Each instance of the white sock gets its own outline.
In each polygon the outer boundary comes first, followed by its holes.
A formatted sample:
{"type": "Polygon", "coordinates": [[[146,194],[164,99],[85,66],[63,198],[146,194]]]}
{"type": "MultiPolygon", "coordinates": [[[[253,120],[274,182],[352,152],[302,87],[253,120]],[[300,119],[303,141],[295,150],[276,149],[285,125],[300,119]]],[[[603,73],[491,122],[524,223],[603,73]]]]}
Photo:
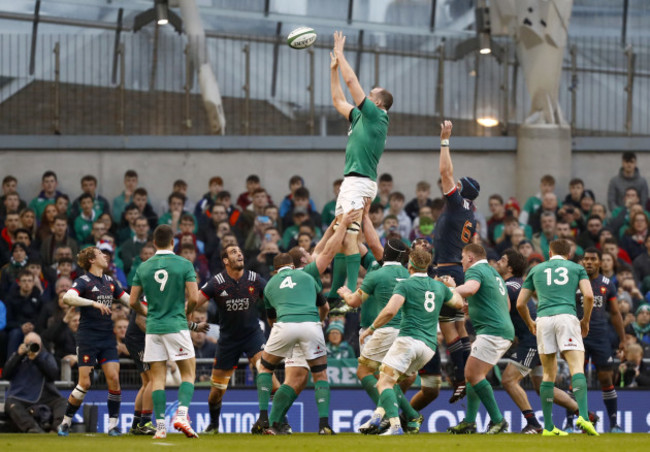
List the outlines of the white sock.
{"type": "Polygon", "coordinates": [[[166,431],[166,427],[165,420],[163,419],[156,419],[156,427],[158,431],[166,431]]]}
{"type": "Polygon", "coordinates": [[[67,425],[70,426],[72,422],[72,417],[71,417],[64,415],[62,423],[67,425]]]}
{"type": "Polygon", "coordinates": [[[180,406],[179,407],[177,411],[177,417],[182,419],[186,419],[187,417],[188,407],[180,406]]]}
{"type": "Polygon", "coordinates": [[[109,422],[108,429],[109,431],[118,426],[118,418],[114,417],[110,417],[112,418],[109,418],[109,422]]]}
{"type": "Polygon", "coordinates": [[[401,423],[399,417],[393,417],[395,418],[390,418],[390,424],[392,428],[394,428],[401,427],[401,423]]]}
{"type": "Polygon", "coordinates": [[[385,415],[385,409],[382,407],[377,407],[374,413],[374,414],[378,415],[383,418],[385,415]]]}

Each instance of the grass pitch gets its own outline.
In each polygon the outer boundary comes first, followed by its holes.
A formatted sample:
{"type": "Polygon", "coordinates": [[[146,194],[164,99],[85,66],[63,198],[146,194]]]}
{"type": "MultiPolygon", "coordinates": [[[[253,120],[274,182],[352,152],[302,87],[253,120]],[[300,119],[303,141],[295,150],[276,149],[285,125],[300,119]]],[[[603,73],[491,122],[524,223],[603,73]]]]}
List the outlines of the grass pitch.
{"type": "Polygon", "coordinates": [[[150,437],[137,437],[125,435],[116,439],[103,434],[74,434],[64,439],[52,434],[47,435],[9,434],[0,435],[0,450],[51,452],[58,451],[73,451],[122,452],[156,450],[164,450],[168,447],[180,447],[193,452],[223,450],[230,450],[243,452],[252,451],[330,452],[335,451],[395,451],[400,449],[404,452],[434,450],[473,452],[536,451],[544,452],[563,451],[577,452],[614,451],[648,451],[649,434],[606,434],[593,438],[582,434],[575,434],[565,438],[547,438],[532,435],[508,434],[492,436],[480,435],[453,436],[445,433],[410,435],[394,437],[365,436],[351,433],[337,435],[333,437],[322,437],[312,433],[278,437],[256,436],[241,434],[222,434],[211,436],[204,436],[199,439],[188,439],[179,434],[169,434],[166,440],[154,440],[150,437]]]}

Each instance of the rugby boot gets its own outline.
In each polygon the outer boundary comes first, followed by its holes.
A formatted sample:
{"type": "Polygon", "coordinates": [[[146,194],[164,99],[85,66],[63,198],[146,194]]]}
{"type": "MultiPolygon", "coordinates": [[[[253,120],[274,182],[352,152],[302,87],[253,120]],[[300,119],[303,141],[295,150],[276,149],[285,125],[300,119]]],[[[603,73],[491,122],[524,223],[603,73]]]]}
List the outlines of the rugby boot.
{"type": "Polygon", "coordinates": [[[57,431],[58,436],[62,436],[66,437],[69,436],[70,429],[70,425],[66,423],[61,423],[58,428],[57,431]]]}
{"type": "Polygon", "coordinates": [[[138,434],[142,435],[145,435],[150,436],[155,434],[156,433],[156,429],[151,421],[137,427],[137,429],[140,433],[138,434]]]}
{"type": "Polygon", "coordinates": [[[589,420],[593,425],[594,427],[596,426],[600,419],[600,417],[594,412],[590,411],[588,412],[589,420]]]}
{"type": "Polygon", "coordinates": [[[583,419],[580,415],[576,421],[576,426],[582,430],[584,432],[591,436],[599,436],[599,434],[595,429],[593,424],[590,421],[583,419]]]}
{"type": "Polygon", "coordinates": [[[488,423],[488,427],[485,433],[490,435],[502,433],[506,433],[509,426],[508,422],[504,419],[502,419],[502,421],[497,423],[493,423],[491,420],[489,424],[488,423]]]}
{"type": "Polygon", "coordinates": [[[291,435],[293,432],[291,427],[289,423],[287,422],[282,422],[280,425],[280,429],[284,434],[291,435]]]}
{"type": "Polygon", "coordinates": [[[270,427],[266,429],[265,428],[264,434],[266,435],[270,435],[274,436],[279,435],[287,435],[281,431],[279,423],[275,423],[270,427]]]}
{"type": "Polygon", "coordinates": [[[256,422],[253,425],[251,429],[251,434],[258,435],[260,435],[265,434],[265,430],[269,428],[268,418],[267,420],[260,420],[260,418],[258,418],[256,422]]]}
{"type": "Polygon", "coordinates": [[[191,438],[198,438],[199,436],[193,429],[190,424],[189,420],[185,418],[181,418],[177,417],[173,422],[173,426],[176,430],[180,431],[185,434],[186,437],[191,438]]]}
{"type": "Polygon", "coordinates": [[[475,422],[467,422],[463,420],[456,426],[447,428],[447,432],[453,434],[475,434],[477,430],[475,422]]]}
{"type": "Polygon", "coordinates": [[[449,400],[449,403],[454,403],[460,400],[465,397],[466,393],[466,382],[464,381],[460,381],[462,382],[458,382],[454,383],[454,391],[452,395],[449,400]]]}
{"type": "Polygon", "coordinates": [[[424,419],[423,415],[421,415],[417,418],[411,419],[407,421],[406,427],[407,428],[403,429],[405,433],[412,433],[410,434],[419,433],[421,426],[421,425],[424,419]]]}
{"type": "Polygon", "coordinates": [[[332,428],[328,425],[327,425],[320,428],[318,434],[321,435],[335,435],[335,433],[332,428]]]}
{"type": "Polygon", "coordinates": [[[397,426],[389,426],[389,428],[384,432],[379,435],[381,436],[405,435],[404,434],[404,432],[400,425],[395,425],[397,426]]]}
{"type": "Polygon", "coordinates": [[[625,433],[619,425],[614,425],[610,430],[609,434],[610,433],[625,433]]]}
{"type": "Polygon", "coordinates": [[[122,434],[117,426],[108,431],[108,436],[116,437],[118,436],[122,436],[122,434]]]}
{"type": "Polygon", "coordinates": [[[359,432],[363,434],[378,434],[380,426],[382,422],[382,418],[379,414],[373,413],[372,417],[365,423],[359,427],[359,432]]]}
{"type": "Polygon", "coordinates": [[[524,434],[538,434],[542,433],[543,429],[542,427],[537,427],[532,425],[528,425],[522,429],[521,433],[524,434]]]}
{"type": "Polygon", "coordinates": [[[542,436],[554,436],[558,437],[563,436],[569,436],[569,433],[561,430],[554,426],[553,430],[549,431],[545,429],[543,429],[542,436]]]}
{"type": "Polygon", "coordinates": [[[165,439],[166,437],[166,430],[164,429],[160,429],[162,430],[157,430],[152,439],[165,439]]]}

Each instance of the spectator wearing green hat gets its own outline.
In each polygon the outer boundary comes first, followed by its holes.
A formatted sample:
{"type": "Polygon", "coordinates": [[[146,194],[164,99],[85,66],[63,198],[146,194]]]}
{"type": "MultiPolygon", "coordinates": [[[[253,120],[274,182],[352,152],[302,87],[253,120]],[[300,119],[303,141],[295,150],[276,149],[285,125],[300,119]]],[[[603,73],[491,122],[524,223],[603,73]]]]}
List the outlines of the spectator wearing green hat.
{"type": "Polygon", "coordinates": [[[636,321],[631,324],[631,325],[638,340],[647,344],[650,344],[650,304],[641,304],[635,313],[636,317],[636,321]]]}
{"type": "Polygon", "coordinates": [[[328,359],[339,359],[356,358],[353,348],[350,344],[343,340],[344,324],[342,321],[337,320],[330,322],[330,323],[326,330],[327,336],[327,353],[328,359]]]}

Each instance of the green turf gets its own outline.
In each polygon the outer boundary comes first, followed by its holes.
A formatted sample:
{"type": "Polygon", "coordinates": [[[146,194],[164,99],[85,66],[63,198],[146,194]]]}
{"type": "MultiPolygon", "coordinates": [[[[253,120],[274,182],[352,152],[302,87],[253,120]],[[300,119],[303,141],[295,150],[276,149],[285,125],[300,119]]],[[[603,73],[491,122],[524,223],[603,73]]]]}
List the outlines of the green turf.
{"type": "Polygon", "coordinates": [[[60,438],[52,434],[48,435],[7,434],[0,436],[0,450],[51,452],[58,451],[72,451],[123,452],[166,449],[166,445],[183,447],[193,452],[222,450],[245,451],[304,451],[308,452],[357,451],[369,450],[376,451],[393,451],[430,450],[435,447],[442,451],[455,450],[466,452],[540,451],[547,452],[562,451],[578,452],[583,451],[594,452],[603,450],[632,452],[648,450],[648,434],[605,434],[598,437],[590,437],[580,434],[571,435],[566,438],[544,438],[539,436],[512,434],[492,436],[479,435],[455,436],[444,434],[425,434],[390,437],[364,436],[356,434],[342,434],[332,437],[320,437],[315,434],[295,434],[291,436],[275,437],[229,434],[206,436],[199,439],[189,439],[177,434],[170,434],[166,440],[154,440],[149,437],[136,437],[125,435],[119,438],[111,438],[101,434],[92,435],[74,434],[66,438],[60,438]]]}

